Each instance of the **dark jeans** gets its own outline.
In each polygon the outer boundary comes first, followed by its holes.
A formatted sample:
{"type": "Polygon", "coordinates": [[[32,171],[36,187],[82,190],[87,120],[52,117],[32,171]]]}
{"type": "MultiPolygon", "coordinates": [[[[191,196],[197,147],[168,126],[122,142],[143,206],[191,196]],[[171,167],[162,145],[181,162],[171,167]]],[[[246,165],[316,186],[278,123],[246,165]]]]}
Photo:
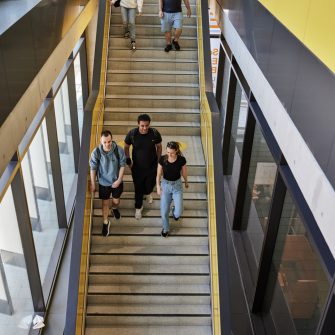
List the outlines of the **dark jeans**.
{"type": "Polygon", "coordinates": [[[132,176],[134,184],[135,192],[135,208],[138,209],[142,207],[143,203],[143,196],[151,193],[156,183],[157,166],[154,167],[150,169],[141,169],[135,166],[133,166],[132,171],[132,176]]]}

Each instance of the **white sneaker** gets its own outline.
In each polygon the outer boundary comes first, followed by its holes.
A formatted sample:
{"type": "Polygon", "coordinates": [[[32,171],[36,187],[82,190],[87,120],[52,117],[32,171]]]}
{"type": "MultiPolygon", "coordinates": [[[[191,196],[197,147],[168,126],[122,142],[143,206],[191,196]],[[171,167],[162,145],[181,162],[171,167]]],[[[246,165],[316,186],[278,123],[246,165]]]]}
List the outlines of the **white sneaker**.
{"type": "Polygon", "coordinates": [[[142,216],[143,205],[140,209],[136,209],[135,212],[135,217],[138,221],[139,220],[143,217],[142,216]]]}
{"type": "Polygon", "coordinates": [[[151,204],[153,203],[153,197],[151,192],[150,194],[146,196],[146,199],[150,205],[151,204]]]}

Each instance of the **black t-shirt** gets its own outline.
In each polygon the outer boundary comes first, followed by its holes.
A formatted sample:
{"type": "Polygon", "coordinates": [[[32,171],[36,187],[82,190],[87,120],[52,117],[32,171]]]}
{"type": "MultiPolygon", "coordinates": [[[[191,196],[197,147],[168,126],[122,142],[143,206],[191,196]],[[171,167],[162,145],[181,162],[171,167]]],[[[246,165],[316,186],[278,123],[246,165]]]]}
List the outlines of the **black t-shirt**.
{"type": "Polygon", "coordinates": [[[148,134],[141,134],[138,128],[133,128],[127,135],[125,139],[125,143],[129,145],[133,145],[132,155],[133,165],[141,169],[149,169],[157,166],[157,159],[156,144],[162,143],[162,139],[160,134],[155,128],[149,128],[148,134]]]}
{"type": "Polygon", "coordinates": [[[168,162],[167,157],[166,155],[160,157],[159,163],[162,167],[163,171],[163,178],[169,181],[174,181],[178,180],[181,176],[181,172],[182,168],[186,163],[186,160],[184,156],[179,156],[178,154],[176,161],[172,163],[168,162]]]}
{"type": "Polygon", "coordinates": [[[182,12],[181,4],[181,0],[163,0],[163,12],[169,13],[173,13],[182,12]]]}

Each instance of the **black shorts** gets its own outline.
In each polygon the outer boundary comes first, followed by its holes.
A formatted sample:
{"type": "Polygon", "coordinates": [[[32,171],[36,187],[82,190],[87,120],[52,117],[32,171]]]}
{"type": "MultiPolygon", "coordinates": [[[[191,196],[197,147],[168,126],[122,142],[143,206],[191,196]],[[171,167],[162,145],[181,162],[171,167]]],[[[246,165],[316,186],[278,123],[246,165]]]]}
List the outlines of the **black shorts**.
{"type": "Polygon", "coordinates": [[[117,199],[119,199],[121,195],[123,192],[123,182],[116,188],[112,188],[112,186],[104,186],[99,184],[99,198],[103,200],[106,200],[110,198],[110,197],[112,193],[112,198],[117,199]]]}

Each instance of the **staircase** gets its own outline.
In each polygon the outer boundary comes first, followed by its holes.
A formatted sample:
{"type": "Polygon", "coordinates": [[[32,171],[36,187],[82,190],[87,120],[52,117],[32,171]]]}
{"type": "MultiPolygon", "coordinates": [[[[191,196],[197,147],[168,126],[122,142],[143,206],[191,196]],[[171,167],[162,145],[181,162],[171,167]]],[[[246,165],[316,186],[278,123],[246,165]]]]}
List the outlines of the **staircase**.
{"type": "Polygon", "coordinates": [[[159,130],[163,138],[163,154],[168,140],[180,141],[188,164],[189,188],[184,190],[184,213],[181,221],[170,220],[170,236],[164,240],[160,235],[161,225],[158,197],[155,193],[153,204],[144,203],[143,218],[139,220],[134,219],[134,189],[129,169],[126,167],[125,185],[120,208],[121,220],[112,219],[110,237],[101,237],[101,202],[95,194],[86,321],[86,335],[127,335],[212,335],[211,318],[210,280],[207,216],[206,171],[200,136],[200,127],[196,15],[195,0],[191,0],[193,17],[184,19],[183,33],[180,41],[181,51],[164,53],[165,39],[160,30],[160,21],[158,17],[158,0],[144,0],[143,15],[136,18],[137,25],[136,52],[130,51],[129,40],[123,38],[120,9],[112,8],[104,125],[112,131],[114,139],[122,145],[126,133],[137,125],[137,115],[148,112],[152,119],[151,125],[159,130]]]}

